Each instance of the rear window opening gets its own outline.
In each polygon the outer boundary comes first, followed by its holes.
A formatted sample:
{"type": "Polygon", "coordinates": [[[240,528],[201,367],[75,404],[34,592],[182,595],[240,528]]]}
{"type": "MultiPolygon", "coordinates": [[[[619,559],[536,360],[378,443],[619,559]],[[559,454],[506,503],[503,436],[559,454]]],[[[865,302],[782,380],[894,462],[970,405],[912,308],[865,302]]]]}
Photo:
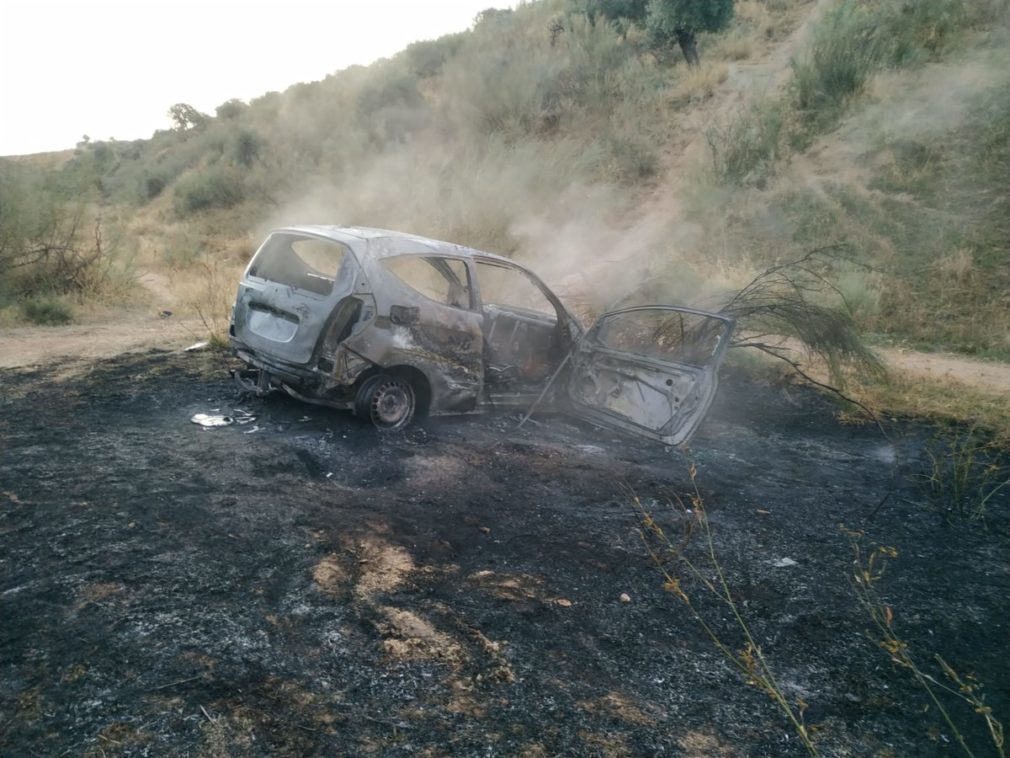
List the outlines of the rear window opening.
{"type": "Polygon", "coordinates": [[[350,284],[354,272],[353,258],[345,246],[335,241],[289,233],[275,233],[268,238],[256,255],[248,275],[326,296],[332,293],[335,284],[343,289],[350,284]]]}

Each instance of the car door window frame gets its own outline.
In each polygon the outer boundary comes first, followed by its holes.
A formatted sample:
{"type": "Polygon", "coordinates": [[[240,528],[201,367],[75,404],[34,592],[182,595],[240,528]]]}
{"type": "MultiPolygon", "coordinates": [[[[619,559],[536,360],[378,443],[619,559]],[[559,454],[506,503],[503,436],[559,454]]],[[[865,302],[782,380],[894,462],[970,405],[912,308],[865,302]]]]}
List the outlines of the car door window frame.
{"type": "Polygon", "coordinates": [[[431,253],[408,253],[384,258],[379,262],[384,273],[392,277],[412,292],[430,302],[442,307],[450,308],[469,312],[478,310],[477,306],[478,300],[475,294],[474,278],[466,259],[447,255],[431,253]],[[410,281],[399,274],[390,264],[403,259],[421,259],[449,283],[450,294],[454,286],[462,286],[467,301],[467,305],[458,305],[433,298],[423,292],[413,285],[410,281]],[[457,273],[446,262],[451,261],[461,264],[467,282],[460,282],[457,273]]]}
{"type": "Polygon", "coordinates": [[[581,346],[612,353],[616,355],[633,356],[641,360],[665,365],[703,369],[710,365],[719,363],[728,348],[736,320],[724,315],[687,307],[664,305],[645,305],[625,308],[601,314],[591,326],[581,341],[581,346]],[[671,357],[667,358],[653,354],[640,353],[633,350],[616,347],[600,341],[597,335],[604,322],[612,318],[631,313],[649,311],[668,311],[685,313],[722,322],[724,329],[719,338],[719,343],[706,360],[700,364],[687,361],[679,361],[671,357]]]}

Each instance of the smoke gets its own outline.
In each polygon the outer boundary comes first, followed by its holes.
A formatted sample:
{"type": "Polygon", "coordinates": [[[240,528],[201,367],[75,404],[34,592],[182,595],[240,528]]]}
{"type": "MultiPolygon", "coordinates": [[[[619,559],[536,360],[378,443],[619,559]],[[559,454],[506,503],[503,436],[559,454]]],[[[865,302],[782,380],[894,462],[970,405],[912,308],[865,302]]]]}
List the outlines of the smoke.
{"type": "MultiPolygon", "coordinates": [[[[533,269],[576,310],[591,314],[619,304],[658,300],[715,307],[721,293],[745,283],[771,254],[788,255],[797,249],[797,228],[780,206],[789,193],[825,198],[825,186],[843,183],[867,187],[873,171],[865,156],[894,140],[929,140],[959,127],[979,93],[1006,81],[1010,65],[1005,49],[974,51],[955,65],[929,65],[919,70],[879,74],[872,80],[866,107],[784,167],[768,192],[711,188],[708,197],[698,191],[697,167],[709,160],[704,130],[714,121],[729,118],[760,90],[789,70],[789,59],[808,35],[810,23],[803,25],[762,64],[732,67],[727,96],[678,116],[675,154],[663,155],[654,185],[629,184],[614,173],[608,143],[648,127],[634,123],[571,124],[545,138],[531,130],[528,116],[542,106],[544,83],[536,78],[558,68],[557,60],[535,46],[525,50],[521,72],[501,83],[474,41],[446,66],[438,93],[421,97],[391,64],[374,72],[359,70],[327,102],[326,115],[341,127],[320,154],[320,164],[264,224],[262,228],[304,223],[374,226],[422,234],[513,257],[533,269]],[[361,91],[381,92],[368,100],[368,123],[347,116],[361,106],[361,91]]],[[[289,112],[287,122],[308,142],[320,130],[304,121],[319,105],[289,112]]]]}
{"type": "Polygon", "coordinates": [[[916,71],[892,71],[879,74],[871,81],[867,95],[869,103],[853,118],[844,123],[837,133],[820,141],[812,151],[820,164],[819,173],[844,179],[849,172],[845,168],[868,163],[866,157],[899,142],[942,145],[945,136],[964,127],[981,97],[998,87],[1010,87],[1010,48],[1005,47],[974,50],[956,62],[927,65],[916,71]]]}

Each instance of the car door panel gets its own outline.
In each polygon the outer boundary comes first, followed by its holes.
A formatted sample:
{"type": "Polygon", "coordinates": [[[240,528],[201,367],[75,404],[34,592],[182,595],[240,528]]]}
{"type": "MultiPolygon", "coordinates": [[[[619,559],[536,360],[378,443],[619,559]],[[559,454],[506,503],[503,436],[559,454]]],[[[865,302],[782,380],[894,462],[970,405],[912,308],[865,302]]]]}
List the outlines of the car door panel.
{"type": "Polygon", "coordinates": [[[576,349],[568,386],[569,399],[576,415],[596,423],[674,445],[685,443],[699,426],[713,399],[718,385],[718,371],[733,329],[733,320],[718,315],[674,306],[643,306],[604,314],[587,333],[576,349]]]}

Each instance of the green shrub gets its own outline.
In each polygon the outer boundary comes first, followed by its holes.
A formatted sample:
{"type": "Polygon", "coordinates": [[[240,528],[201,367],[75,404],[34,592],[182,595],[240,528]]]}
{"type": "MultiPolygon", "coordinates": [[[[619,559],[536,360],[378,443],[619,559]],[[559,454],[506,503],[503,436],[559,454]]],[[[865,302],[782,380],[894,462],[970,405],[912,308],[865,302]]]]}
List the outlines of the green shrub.
{"type": "Polygon", "coordinates": [[[215,110],[217,118],[224,120],[229,120],[237,118],[247,110],[248,105],[239,99],[233,98],[219,105],[215,110]]]}
{"type": "Polygon", "coordinates": [[[53,326],[66,324],[72,322],[73,318],[72,311],[66,303],[56,298],[39,296],[25,300],[22,304],[22,312],[25,319],[38,325],[53,326]]]}
{"type": "Polygon", "coordinates": [[[418,41],[408,45],[404,53],[411,72],[417,77],[423,79],[432,77],[440,73],[445,63],[457,54],[465,39],[465,33],[446,34],[438,39],[418,41]]]}
{"type": "Polygon", "coordinates": [[[969,23],[969,15],[964,0],[916,0],[916,2],[891,2],[885,7],[880,37],[885,61],[891,65],[907,65],[938,56],[957,39],[958,32],[969,23]]]}
{"type": "Polygon", "coordinates": [[[811,47],[805,58],[793,62],[793,78],[792,83],[794,104],[801,117],[813,132],[821,131],[833,124],[850,97],[860,92],[880,57],[879,42],[874,32],[873,18],[866,10],[851,2],[844,2],[825,16],[815,29],[811,47]]]}
{"type": "Polygon", "coordinates": [[[249,130],[241,130],[235,136],[232,142],[231,153],[236,163],[246,168],[251,167],[258,157],[262,145],[262,141],[259,137],[256,132],[249,130]]]}
{"type": "Polygon", "coordinates": [[[214,165],[183,178],[176,183],[174,202],[176,212],[183,216],[202,210],[212,208],[229,208],[241,202],[244,197],[244,189],[243,178],[237,170],[226,166],[214,165]]]}
{"type": "Polygon", "coordinates": [[[360,117],[367,120],[383,109],[399,107],[415,107],[424,102],[418,89],[416,77],[391,61],[377,65],[365,85],[358,91],[355,104],[360,117]]]}
{"type": "Polygon", "coordinates": [[[382,144],[401,141],[424,126],[427,120],[424,100],[418,88],[418,79],[397,61],[375,63],[369,70],[369,77],[357,93],[354,102],[359,128],[365,129],[373,143],[382,144]]]}
{"type": "Polygon", "coordinates": [[[154,175],[145,177],[143,184],[143,195],[144,199],[149,200],[158,196],[164,189],[166,185],[165,179],[161,176],[154,175]]]}
{"type": "Polygon", "coordinates": [[[645,25],[649,38],[657,48],[668,48],[675,43],[679,45],[688,64],[692,66],[700,65],[697,47],[697,34],[701,32],[715,32],[726,28],[732,19],[734,11],[733,0],[649,0],[648,4],[645,25]]]}

